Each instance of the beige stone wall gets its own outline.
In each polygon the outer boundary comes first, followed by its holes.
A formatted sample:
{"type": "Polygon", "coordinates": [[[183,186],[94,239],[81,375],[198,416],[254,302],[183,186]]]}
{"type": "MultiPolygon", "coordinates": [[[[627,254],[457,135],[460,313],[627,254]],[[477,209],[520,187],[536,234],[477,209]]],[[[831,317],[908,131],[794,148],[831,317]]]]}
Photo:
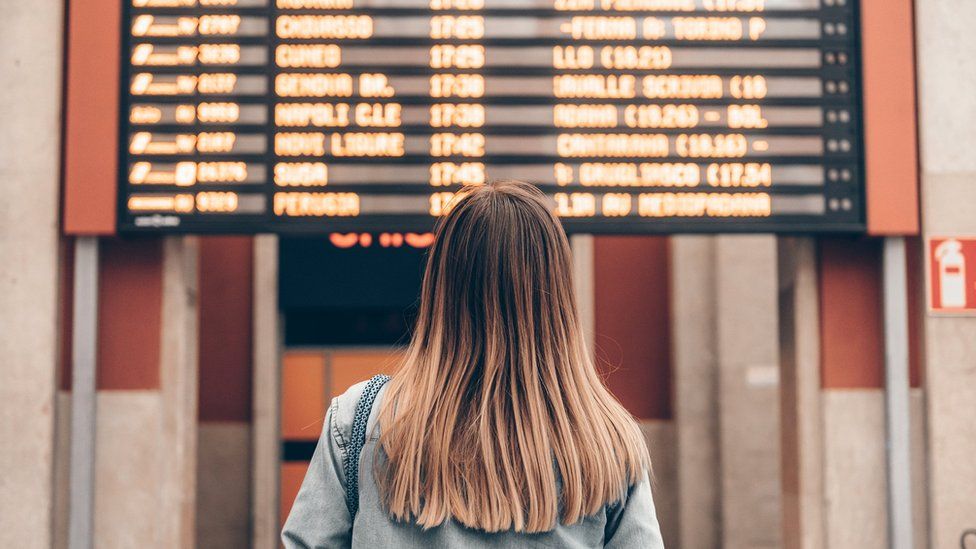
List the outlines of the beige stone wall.
{"type": "Polygon", "coordinates": [[[917,549],[924,549],[928,547],[929,533],[929,514],[927,458],[926,445],[925,408],[924,391],[920,388],[911,388],[910,393],[910,403],[911,425],[910,430],[911,450],[912,497],[913,531],[914,539],[913,546],[917,549]]]}
{"type": "MultiPolygon", "coordinates": [[[[976,118],[976,58],[973,54],[976,49],[976,3],[966,0],[915,0],[916,14],[923,232],[925,236],[976,235],[976,133],[973,122],[976,118]]],[[[937,548],[958,546],[962,529],[976,527],[976,420],[976,318],[930,317],[925,318],[925,382],[927,413],[928,493],[930,500],[930,547],[937,548]]]]}
{"type": "Polygon", "coordinates": [[[642,421],[641,426],[651,455],[653,471],[652,488],[657,516],[666,547],[680,547],[679,539],[677,477],[678,464],[676,458],[675,429],[672,421],[642,421]]]}
{"type": "Polygon", "coordinates": [[[676,454],[677,458],[676,474],[680,547],[684,549],[709,549],[720,546],[721,496],[720,467],[718,440],[718,381],[714,318],[715,284],[714,280],[715,238],[701,236],[672,237],[672,356],[676,454]]]}
{"type": "Polygon", "coordinates": [[[70,392],[58,391],[56,411],[56,433],[55,444],[58,449],[55,455],[54,500],[53,548],[58,549],[67,549],[68,545],[69,474],[70,462],[69,450],[70,446],[70,439],[71,401],[70,392]]]}
{"type": "Polygon", "coordinates": [[[680,547],[685,549],[738,548],[779,548],[782,544],[777,307],[776,251],[773,237],[762,236],[678,237],[673,239],[672,301],[674,314],[672,328],[677,459],[676,471],[680,547]]]}
{"type": "Polygon", "coordinates": [[[172,517],[161,516],[167,506],[161,501],[164,491],[166,462],[170,457],[170,443],[161,433],[162,400],[158,391],[100,391],[97,400],[95,523],[95,545],[100,548],[117,549],[136,547],[167,547],[172,540],[167,538],[164,526],[172,517]]]}
{"type": "Polygon", "coordinates": [[[716,311],[718,342],[720,451],[722,478],[722,547],[729,549],[752,549],[777,548],[782,545],[782,519],[777,310],[776,246],[774,237],[758,235],[754,236],[720,236],[717,241],[716,258],[716,311]]]}
{"type": "MultiPolygon", "coordinates": [[[[828,549],[844,549],[879,548],[888,547],[888,523],[885,436],[884,393],[877,389],[837,389],[824,391],[822,408],[824,416],[824,524],[828,549]]],[[[924,405],[921,389],[912,389],[910,394],[913,509],[913,547],[920,549],[927,547],[928,528],[926,503],[924,405]]]]}
{"type": "Polygon", "coordinates": [[[840,549],[881,549],[888,546],[887,518],[884,395],[880,389],[837,389],[823,391],[824,444],[824,510],[826,547],[840,549]]]}
{"type": "Polygon", "coordinates": [[[3,0],[0,4],[0,149],[0,247],[0,451],[0,547],[45,548],[52,544],[54,483],[56,366],[58,350],[58,222],[63,2],[48,0],[22,2],[3,0]]]}

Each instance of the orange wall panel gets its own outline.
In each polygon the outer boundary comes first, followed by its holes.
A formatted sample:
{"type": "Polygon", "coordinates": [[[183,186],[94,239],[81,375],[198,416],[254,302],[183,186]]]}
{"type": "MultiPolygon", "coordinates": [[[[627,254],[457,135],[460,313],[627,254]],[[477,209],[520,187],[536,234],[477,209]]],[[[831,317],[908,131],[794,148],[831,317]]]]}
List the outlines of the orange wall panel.
{"type": "Polygon", "coordinates": [[[288,351],[282,359],[282,402],[281,406],[282,436],[283,440],[318,440],[328,405],[326,397],[326,361],[323,352],[288,351]]]}
{"type": "MultiPolygon", "coordinates": [[[[839,237],[823,238],[819,241],[819,274],[822,386],[829,389],[883,388],[885,383],[882,254],[883,241],[879,239],[839,237]]],[[[920,317],[923,306],[920,301],[920,266],[910,261],[906,268],[908,272],[909,374],[911,387],[921,387],[920,317]]],[[[922,255],[909,253],[909,258],[922,255]]]]}
{"type": "Polygon", "coordinates": [[[819,257],[821,308],[822,383],[824,388],[832,389],[853,388],[882,388],[884,384],[882,293],[880,282],[881,242],[876,239],[825,239],[820,242],[819,257]]]}
{"type": "Polygon", "coordinates": [[[64,181],[63,225],[66,234],[91,235],[109,235],[115,233],[116,215],[118,152],[118,114],[119,96],[121,0],[75,0],[67,3],[67,42],[65,78],[64,181]]]}
{"type": "Polygon", "coordinates": [[[397,351],[332,351],[329,366],[329,387],[330,393],[329,400],[344,393],[350,387],[359,382],[367,380],[377,374],[393,374],[401,353],[397,351]]]}
{"type": "Polygon", "coordinates": [[[861,25],[863,106],[868,233],[875,235],[914,235],[919,233],[919,188],[913,10],[913,0],[860,0],[861,25]]]}
{"type": "Polygon", "coordinates": [[[129,239],[101,239],[99,252],[100,268],[98,311],[99,322],[97,344],[97,388],[103,390],[157,389],[160,385],[160,354],[162,295],[162,272],[163,252],[161,238],[133,238],[129,239]]]}
{"type": "Polygon", "coordinates": [[[606,378],[609,388],[631,413],[642,419],[670,419],[672,415],[671,397],[669,244],[666,237],[627,236],[623,237],[594,237],[595,337],[596,353],[601,370],[610,367],[606,378]]]}
{"type": "Polygon", "coordinates": [[[199,324],[199,415],[200,421],[249,421],[251,416],[252,298],[253,238],[249,237],[233,236],[229,237],[204,237],[200,239],[199,324]]]}
{"type": "MultiPolygon", "coordinates": [[[[284,525],[295,499],[296,498],[309,465],[309,462],[297,461],[282,463],[280,470],[280,496],[279,500],[280,510],[280,525],[284,525]]],[[[344,500],[339,500],[337,504],[345,505],[344,500]]]]}

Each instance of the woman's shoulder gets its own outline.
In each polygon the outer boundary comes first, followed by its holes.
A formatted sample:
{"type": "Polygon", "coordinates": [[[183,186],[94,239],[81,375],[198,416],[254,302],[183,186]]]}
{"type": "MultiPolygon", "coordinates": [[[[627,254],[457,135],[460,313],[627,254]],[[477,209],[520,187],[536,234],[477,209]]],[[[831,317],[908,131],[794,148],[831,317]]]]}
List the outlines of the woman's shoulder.
{"type": "MultiPolygon", "coordinates": [[[[357,406],[370,384],[371,378],[357,383],[351,386],[342,394],[333,399],[329,410],[331,417],[331,423],[325,427],[332,430],[332,434],[341,441],[348,440],[355,420],[357,406]]],[[[382,386],[379,391],[374,402],[373,411],[377,409],[386,385],[382,386]]],[[[370,418],[375,415],[371,413],[370,418]]]]}

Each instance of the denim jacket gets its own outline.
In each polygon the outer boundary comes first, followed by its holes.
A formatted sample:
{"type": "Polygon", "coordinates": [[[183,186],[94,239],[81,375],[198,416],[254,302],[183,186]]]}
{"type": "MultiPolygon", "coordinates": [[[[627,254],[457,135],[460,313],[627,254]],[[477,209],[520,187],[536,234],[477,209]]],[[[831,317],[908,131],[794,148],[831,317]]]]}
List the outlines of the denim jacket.
{"type": "Polygon", "coordinates": [[[361,454],[359,487],[360,509],[353,522],[345,501],[345,480],[343,472],[343,459],[350,436],[356,405],[365,386],[365,382],[353,386],[344,394],[334,399],[326,416],[322,433],[302,485],[283,529],[282,540],[286,549],[353,548],[383,549],[492,548],[561,548],[576,549],[605,547],[609,548],[664,549],[647,476],[630,487],[620,502],[607,506],[600,512],[571,525],[558,524],[552,531],[530,534],[513,532],[489,533],[469,528],[450,520],[437,527],[425,530],[413,524],[391,520],[382,507],[373,474],[372,460],[378,436],[374,425],[385,388],[379,393],[369,419],[366,443],[361,454]]]}

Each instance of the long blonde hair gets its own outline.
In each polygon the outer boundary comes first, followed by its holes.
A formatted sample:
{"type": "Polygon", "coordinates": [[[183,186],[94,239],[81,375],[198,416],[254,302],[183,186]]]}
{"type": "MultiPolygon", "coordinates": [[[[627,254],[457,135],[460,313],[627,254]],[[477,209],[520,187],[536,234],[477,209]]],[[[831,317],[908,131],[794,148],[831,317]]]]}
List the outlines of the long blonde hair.
{"type": "Polygon", "coordinates": [[[384,504],[392,518],[431,528],[450,518],[466,526],[487,531],[543,532],[552,529],[558,519],[569,525],[619,499],[650,465],[645,442],[633,418],[605,388],[584,343],[574,297],[570,250],[567,237],[539,189],[522,182],[500,182],[465,189],[454,201],[451,211],[439,221],[434,243],[429,251],[416,328],[400,369],[392,379],[379,414],[380,441],[376,472],[384,504]]]}

